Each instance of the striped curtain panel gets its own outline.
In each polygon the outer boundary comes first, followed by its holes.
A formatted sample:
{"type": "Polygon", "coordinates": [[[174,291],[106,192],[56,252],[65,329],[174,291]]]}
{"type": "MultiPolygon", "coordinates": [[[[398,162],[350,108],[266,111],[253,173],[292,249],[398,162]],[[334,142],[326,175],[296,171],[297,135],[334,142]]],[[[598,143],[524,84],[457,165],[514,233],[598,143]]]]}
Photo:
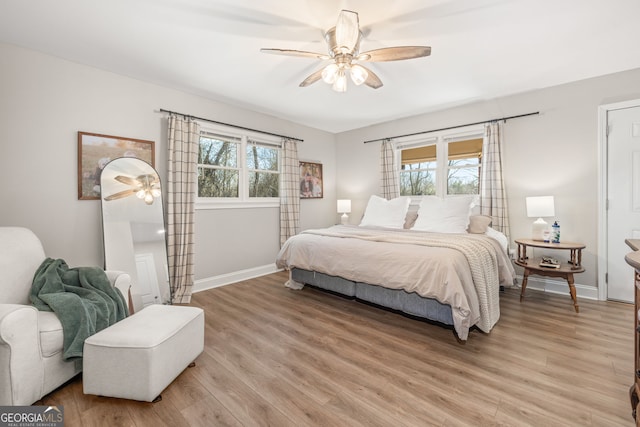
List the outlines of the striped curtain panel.
{"type": "Polygon", "coordinates": [[[400,196],[400,193],[398,177],[395,160],[395,150],[392,141],[388,139],[383,141],[381,148],[381,196],[389,200],[400,196]]]}
{"type": "Polygon", "coordinates": [[[507,200],[502,171],[501,149],[502,143],[503,127],[501,123],[497,122],[492,122],[485,125],[485,132],[482,151],[481,174],[481,183],[480,181],[481,193],[480,202],[481,214],[492,217],[492,228],[504,233],[510,240],[507,200]]]}
{"type": "Polygon", "coordinates": [[[171,114],[168,120],[168,145],[167,214],[167,238],[168,264],[172,298],[172,303],[177,304],[190,302],[194,280],[194,229],[195,201],[197,189],[197,166],[199,146],[200,125],[192,119],[171,114]]]}
{"type": "Polygon", "coordinates": [[[282,143],[282,160],[281,183],[280,206],[280,244],[283,245],[288,238],[297,234],[299,230],[300,202],[300,177],[297,144],[296,140],[285,139],[282,143]]]}

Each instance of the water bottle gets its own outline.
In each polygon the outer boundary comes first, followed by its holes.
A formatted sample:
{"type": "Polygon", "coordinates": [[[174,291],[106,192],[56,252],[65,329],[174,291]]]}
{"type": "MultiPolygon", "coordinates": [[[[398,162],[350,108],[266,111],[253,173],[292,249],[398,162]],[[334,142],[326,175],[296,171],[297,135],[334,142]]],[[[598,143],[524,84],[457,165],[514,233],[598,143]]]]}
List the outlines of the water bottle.
{"type": "Polygon", "coordinates": [[[560,243],[560,227],[556,220],[552,226],[552,243],[560,243]]]}

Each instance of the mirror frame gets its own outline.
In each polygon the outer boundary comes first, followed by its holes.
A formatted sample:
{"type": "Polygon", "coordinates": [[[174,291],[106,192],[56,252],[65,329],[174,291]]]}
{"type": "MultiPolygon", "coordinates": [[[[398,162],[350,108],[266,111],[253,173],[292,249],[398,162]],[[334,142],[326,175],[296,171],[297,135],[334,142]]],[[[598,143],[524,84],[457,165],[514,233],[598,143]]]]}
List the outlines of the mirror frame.
{"type": "Polygon", "coordinates": [[[172,298],[168,267],[166,227],[161,181],[157,171],[147,162],[137,158],[121,157],[113,160],[106,165],[101,174],[101,201],[104,259],[105,269],[128,272],[132,280],[132,287],[130,291],[133,311],[137,311],[150,304],[171,304],[172,298]]]}

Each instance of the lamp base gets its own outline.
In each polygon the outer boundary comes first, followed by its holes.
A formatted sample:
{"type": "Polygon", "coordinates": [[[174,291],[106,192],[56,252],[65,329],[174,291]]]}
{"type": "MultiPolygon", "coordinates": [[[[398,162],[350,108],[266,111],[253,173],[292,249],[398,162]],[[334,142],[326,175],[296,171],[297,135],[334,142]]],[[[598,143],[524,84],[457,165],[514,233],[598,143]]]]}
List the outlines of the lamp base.
{"type": "Polygon", "coordinates": [[[544,241],[544,231],[548,229],[548,223],[543,220],[542,218],[538,218],[532,225],[532,239],[538,241],[544,241]]]}
{"type": "Polygon", "coordinates": [[[348,224],[348,220],[349,218],[347,214],[346,213],[343,213],[342,217],[341,215],[341,223],[342,225],[346,225],[348,224]]]}

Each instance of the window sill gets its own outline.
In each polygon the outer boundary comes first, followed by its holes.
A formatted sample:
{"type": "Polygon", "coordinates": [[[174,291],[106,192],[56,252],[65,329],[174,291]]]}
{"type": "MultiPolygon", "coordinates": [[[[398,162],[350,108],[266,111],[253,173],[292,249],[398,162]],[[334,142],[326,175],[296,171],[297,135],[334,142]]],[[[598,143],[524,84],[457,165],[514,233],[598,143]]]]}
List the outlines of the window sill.
{"type": "Polygon", "coordinates": [[[195,210],[204,210],[227,209],[243,209],[266,208],[279,208],[280,204],[279,200],[248,201],[238,201],[240,200],[226,201],[219,200],[213,201],[196,201],[195,206],[195,210]]]}

